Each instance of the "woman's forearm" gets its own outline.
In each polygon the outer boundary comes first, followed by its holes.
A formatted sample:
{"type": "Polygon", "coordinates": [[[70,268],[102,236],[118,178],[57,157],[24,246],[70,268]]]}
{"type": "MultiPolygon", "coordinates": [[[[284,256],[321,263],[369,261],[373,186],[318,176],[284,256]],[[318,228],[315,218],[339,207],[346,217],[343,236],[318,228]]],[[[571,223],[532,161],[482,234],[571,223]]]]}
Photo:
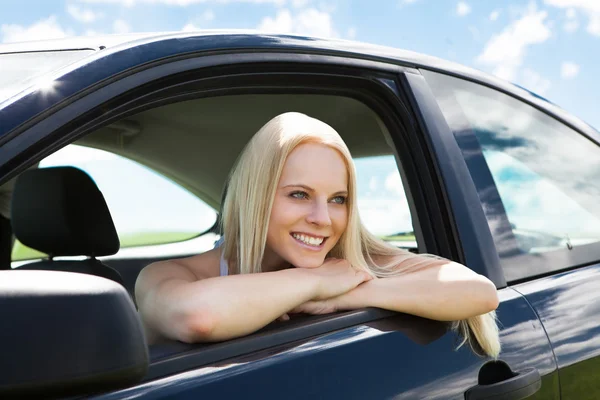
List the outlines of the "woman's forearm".
{"type": "Polygon", "coordinates": [[[166,282],[156,293],[154,306],[165,313],[157,319],[173,326],[162,329],[162,333],[172,338],[188,342],[200,342],[221,341],[249,334],[263,327],[298,305],[310,300],[316,295],[317,282],[314,277],[299,270],[290,269],[281,271],[255,274],[239,275],[204,279],[196,282],[166,282]]]}
{"type": "Polygon", "coordinates": [[[476,274],[459,264],[452,263],[441,266],[391,277],[371,280],[335,300],[335,308],[339,310],[369,307],[375,307],[412,314],[431,319],[443,321],[455,321],[490,312],[497,308],[498,300],[496,289],[492,283],[484,277],[476,274]]]}

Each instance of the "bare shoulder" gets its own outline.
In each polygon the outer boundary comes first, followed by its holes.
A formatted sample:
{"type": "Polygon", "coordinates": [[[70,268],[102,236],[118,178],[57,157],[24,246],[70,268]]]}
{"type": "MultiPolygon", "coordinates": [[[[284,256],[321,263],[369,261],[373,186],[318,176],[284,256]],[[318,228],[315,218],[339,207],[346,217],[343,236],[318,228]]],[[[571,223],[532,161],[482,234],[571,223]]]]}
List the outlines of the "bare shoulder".
{"type": "Polygon", "coordinates": [[[162,282],[169,280],[174,280],[188,282],[192,282],[203,279],[219,276],[219,269],[220,249],[216,248],[200,254],[189,257],[166,260],[153,263],[143,268],[136,281],[136,292],[141,291],[147,291],[150,287],[155,287],[162,282]]]}

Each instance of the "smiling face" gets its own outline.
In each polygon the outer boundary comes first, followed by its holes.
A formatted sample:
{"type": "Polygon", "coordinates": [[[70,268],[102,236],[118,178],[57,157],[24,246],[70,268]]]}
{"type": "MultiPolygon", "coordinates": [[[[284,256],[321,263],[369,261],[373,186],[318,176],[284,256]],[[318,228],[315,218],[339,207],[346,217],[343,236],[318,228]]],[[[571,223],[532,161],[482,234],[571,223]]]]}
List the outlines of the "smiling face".
{"type": "Polygon", "coordinates": [[[318,143],[306,143],[298,146],[291,152],[286,161],[276,191],[268,228],[267,239],[263,264],[263,271],[276,269],[286,263],[302,268],[315,268],[320,266],[328,253],[338,241],[346,229],[348,218],[347,198],[348,194],[348,174],[343,157],[333,148],[318,143]]]}

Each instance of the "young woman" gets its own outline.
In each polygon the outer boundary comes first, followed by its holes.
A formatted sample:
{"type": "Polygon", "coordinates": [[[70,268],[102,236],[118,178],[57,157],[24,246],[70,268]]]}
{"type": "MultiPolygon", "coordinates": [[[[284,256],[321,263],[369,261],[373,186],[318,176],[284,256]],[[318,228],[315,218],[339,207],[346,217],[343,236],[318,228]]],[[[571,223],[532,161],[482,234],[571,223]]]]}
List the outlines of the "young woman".
{"type": "Polygon", "coordinates": [[[496,288],[488,279],[455,262],[428,255],[416,255],[388,244],[367,231],[360,221],[356,201],[356,175],[350,152],[338,133],[327,124],[299,113],[285,113],[274,118],[258,131],[244,149],[232,172],[223,209],[223,243],[217,248],[196,256],[154,263],[143,269],[136,283],[136,298],[150,343],[166,338],[189,342],[222,341],[251,333],[278,319],[288,319],[288,313],[300,312],[318,314],[368,307],[377,307],[416,315],[435,320],[450,321],[466,341],[494,357],[500,352],[500,346],[494,310],[499,306],[496,288]]]}

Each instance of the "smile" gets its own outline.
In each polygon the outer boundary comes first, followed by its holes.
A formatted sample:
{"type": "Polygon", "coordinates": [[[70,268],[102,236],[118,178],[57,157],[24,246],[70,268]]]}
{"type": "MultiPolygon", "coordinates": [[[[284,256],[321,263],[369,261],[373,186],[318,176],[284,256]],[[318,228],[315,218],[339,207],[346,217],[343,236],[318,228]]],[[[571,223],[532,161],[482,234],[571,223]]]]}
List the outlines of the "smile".
{"type": "Polygon", "coordinates": [[[291,236],[298,241],[305,245],[310,246],[314,248],[318,248],[322,247],[323,243],[326,241],[327,237],[317,236],[308,235],[303,233],[291,233],[291,236]]]}

